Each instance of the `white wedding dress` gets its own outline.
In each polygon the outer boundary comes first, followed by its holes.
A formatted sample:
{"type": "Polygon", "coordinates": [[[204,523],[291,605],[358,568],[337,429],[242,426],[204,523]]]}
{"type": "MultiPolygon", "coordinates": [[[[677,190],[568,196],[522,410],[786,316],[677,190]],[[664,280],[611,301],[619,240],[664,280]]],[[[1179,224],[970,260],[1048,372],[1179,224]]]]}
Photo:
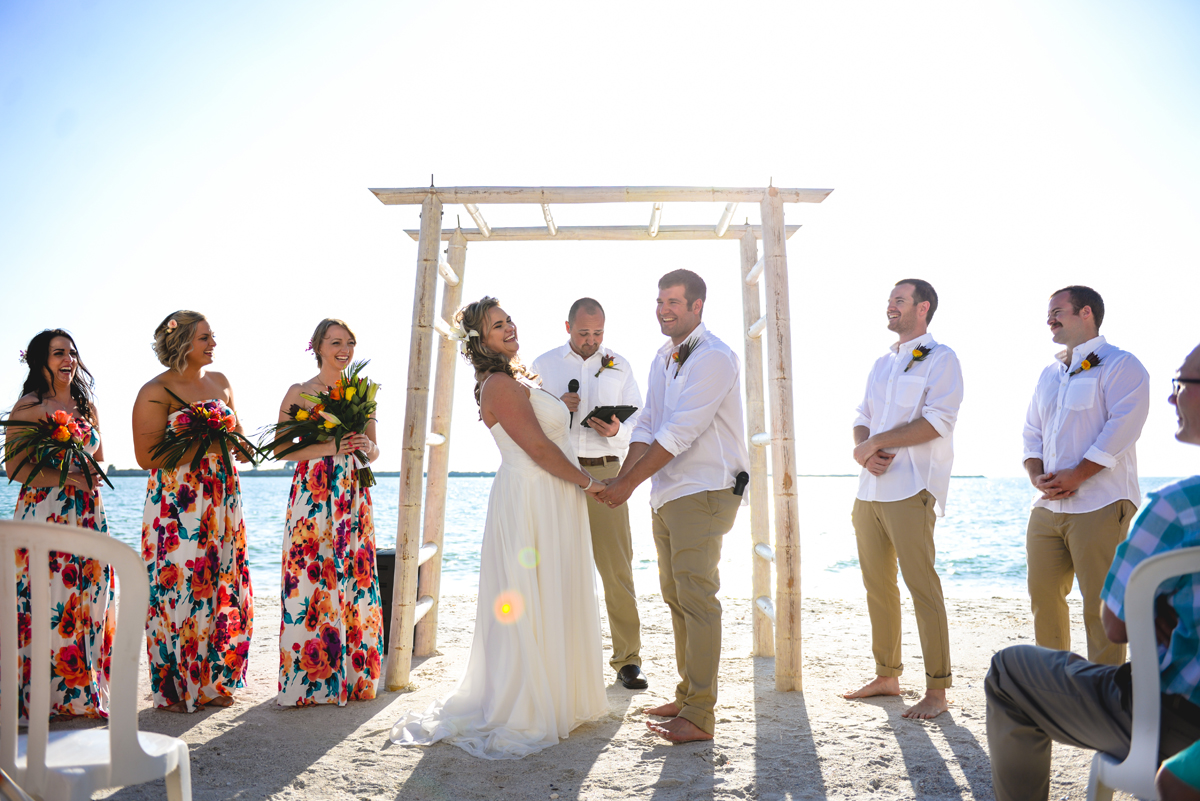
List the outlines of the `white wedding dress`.
{"type": "MultiPolygon", "coordinates": [[[[492,485],[482,545],[476,627],[465,674],[451,695],[432,704],[424,714],[408,713],[393,726],[390,739],[400,744],[428,745],[443,739],[480,758],[513,760],[554,745],[579,724],[605,714],[608,707],[602,674],[603,656],[586,499],[578,487],[541,469],[497,424],[490,429],[503,458],[492,485]]],[[[567,436],[569,412],[559,399],[541,389],[530,389],[531,405],[544,432],[575,464],[576,458],[567,436]]]]}

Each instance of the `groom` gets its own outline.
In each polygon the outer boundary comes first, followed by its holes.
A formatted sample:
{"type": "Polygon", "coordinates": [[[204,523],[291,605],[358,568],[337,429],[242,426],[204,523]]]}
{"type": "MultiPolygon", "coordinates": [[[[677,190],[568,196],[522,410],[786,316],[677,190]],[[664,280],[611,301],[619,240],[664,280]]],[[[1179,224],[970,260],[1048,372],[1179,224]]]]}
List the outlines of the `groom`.
{"type": "Polygon", "coordinates": [[[672,743],[713,739],[721,638],[721,605],[716,595],[720,587],[718,569],[723,535],[731,530],[741,498],[734,493],[735,475],[748,469],[740,391],[740,361],[727,345],[707,331],[701,320],[706,294],[705,282],[694,272],[682,269],[665,274],[658,283],[657,316],[662,333],[670,338],[659,351],[651,366],[646,400],[620,473],[597,498],[613,506],[623,504],[638,485],[651,478],[652,525],[658,557],[662,596],[671,610],[679,681],[674,702],[645,710],[647,714],[671,719],[664,723],[648,722],[650,730],[672,743]]]}

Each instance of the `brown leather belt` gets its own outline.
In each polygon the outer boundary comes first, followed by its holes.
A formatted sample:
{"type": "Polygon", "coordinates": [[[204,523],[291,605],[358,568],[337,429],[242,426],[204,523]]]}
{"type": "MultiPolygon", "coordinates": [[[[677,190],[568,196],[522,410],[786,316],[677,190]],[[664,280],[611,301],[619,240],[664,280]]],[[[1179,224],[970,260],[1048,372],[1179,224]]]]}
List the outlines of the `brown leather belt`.
{"type": "Polygon", "coordinates": [[[602,466],[607,463],[614,463],[619,461],[618,457],[614,455],[607,455],[603,457],[579,457],[578,461],[581,466],[594,467],[602,466]]]}

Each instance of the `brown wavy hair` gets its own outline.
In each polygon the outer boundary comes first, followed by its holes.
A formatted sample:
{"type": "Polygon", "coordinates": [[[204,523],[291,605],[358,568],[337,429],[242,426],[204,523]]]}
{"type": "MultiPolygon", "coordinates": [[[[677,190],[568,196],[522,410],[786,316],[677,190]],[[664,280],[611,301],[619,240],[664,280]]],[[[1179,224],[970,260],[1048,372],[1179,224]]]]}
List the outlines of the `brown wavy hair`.
{"type": "Polygon", "coordinates": [[[469,335],[465,342],[464,358],[475,370],[476,385],[473,392],[478,406],[481,398],[481,381],[489,374],[495,372],[503,373],[515,379],[520,376],[532,381],[537,379],[537,374],[528,370],[516,355],[509,359],[487,347],[483,343],[485,326],[488,312],[499,305],[499,299],[488,296],[462,307],[455,315],[454,323],[469,335]],[[477,332],[478,336],[469,336],[471,331],[477,332]]]}
{"type": "Polygon", "coordinates": [[[322,365],[322,360],[319,354],[319,348],[329,329],[334,326],[339,326],[345,329],[354,345],[357,345],[356,336],[351,328],[343,320],[336,318],[324,318],[317,326],[309,342],[309,348],[313,353],[320,368],[322,365]]]}

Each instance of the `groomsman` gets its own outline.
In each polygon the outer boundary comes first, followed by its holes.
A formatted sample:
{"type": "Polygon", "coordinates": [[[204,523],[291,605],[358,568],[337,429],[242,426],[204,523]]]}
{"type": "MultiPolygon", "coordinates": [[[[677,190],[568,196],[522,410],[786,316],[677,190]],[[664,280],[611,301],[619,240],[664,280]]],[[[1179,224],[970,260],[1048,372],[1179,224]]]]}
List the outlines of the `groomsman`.
{"type": "Polygon", "coordinates": [[[748,468],[740,390],[740,362],[735,353],[700,322],[707,293],[704,281],[694,272],[681,269],[665,274],[658,283],[657,317],[662,333],[670,338],[659,350],[651,366],[646,403],[634,431],[628,457],[617,479],[599,494],[599,500],[616,506],[625,502],[636,486],[650,478],[653,533],[658,554],[661,592],[671,612],[679,681],[673,702],[645,710],[647,714],[671,719],[663,723],[646,723],[653,732],[672,742],[713,739],[721,640],[721,611],[718,568],[723,537],[732,527],[741,498],[735,492],[736,476],[748,468]]]}
{"type": "MultiPolygon", "coordinates": [[[[605,312],[598,301],[585,297],[571,304],[566,323],[569,342],[538,357],[531,367],[541,377],[543,388],[561,397],[571,413],[570,438],[581,466],[596,480],[616,478],[628,449],[634,420],[623,423],[616,417],[590,420],[588,428],[581,425],[584,417],[596,406],[641,405],[641,396],[628,360],[602,345],[605,332],[605,312]]],[[[588,508],[594,558],[602,580],[613,648],[610,663],[622,685],[629,689],[646,689],[648,684],[640,669],[640,622],[632,570],[633,551],[628,506],[624,503],[611,506],[589,499],[588,508]]]]}
{"type": "Polygon", "coordinates": [[[901,656],[901,612],[896,563],[913,598],[924,662],[926,693],[922,700],[904,712],[903,717],[929,719],[947,710],[946,690],[952,682],[947,619],[940,581],[934,567],[935,551],[933,536],[936,518],[944,515],[953,455],[953,432],[963,394],[962,372],[955,352],[926,332],[938,305],[938,295],[927,281],[906,278],[894,285],[887,303],[887,326],[899,339],[873,366],[854,426],[854,459],[863,467],[852,516],[871,623],[876,678],[858,690],[843,695],[848,699],[900,694],[901,656]]]}
{"type": "Polygon", "coordinates": [[[1070,650],[1070,623],[1066,598],[1077,575],[1082,596],[1089,661],[1117,666],[1125,660],[1125,644],[1110,642],[1101,621],[1100,593],[1118,544],[1125,538],[1141,496],[1137,473],[1135,447],[1149,412],[1148,373],[1135,356],[1110,345],[1097,333],[1105,315],[1101,294],[1086,286],[1069,286],[1051,295],[1047,320],[1054,342],[1066,347],[1040,374],[1027,415],[1024,431],[1024,465],[1036,491],[1027,531],[1027,576],[1037,645],[1055,650],[1070,650]]]}

